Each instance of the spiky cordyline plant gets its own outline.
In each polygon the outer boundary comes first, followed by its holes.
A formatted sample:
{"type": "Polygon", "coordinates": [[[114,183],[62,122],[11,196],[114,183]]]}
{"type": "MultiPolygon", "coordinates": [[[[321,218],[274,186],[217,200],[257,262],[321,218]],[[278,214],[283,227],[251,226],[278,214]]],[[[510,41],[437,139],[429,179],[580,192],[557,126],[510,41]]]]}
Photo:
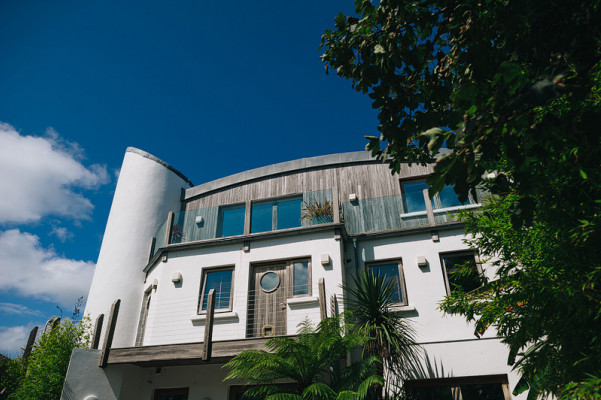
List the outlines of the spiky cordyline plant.
{"type": "Polygon", "coordinates": [[[350,312],[355,333],[368,337],[364,346],[364,354],[367,358],[376,357],[380,358],[383,362],[377,365],[378,375],[385,377],[386,386],[376,388],[376,396],[380,398],[398,390],[398,382],[412,370],[412,366],[419,362],[419,349],[414,340],[415,333],[410,321],[402,317],[399,311],[394,310],[395,302],[394,298],[397,282],[382,275],[374,273],[368,269],[364,269],[359,272],[358,277],[352,276],[353,285],[343,287],[347,294],[346,307],[350,312]]]}
{"type": "Polygon", "coordinates": [[[275,337],[266,343],[267,350],[245,350],[228,362],[224,367],[231,369],[225,379],[241,379],[252,385],[244,395],[244,399],[287,400],[360,400],[365,398],[372,387],[383,384],[382,378],[374,374],[374,367],[379,361],[377,356],[341,369],[340,373],[332,373],[337,369],[330,366],[340,364],[340,360],[346,356],[347,352],[363,344],[365,339],[356,333],[344,334],[350,329],[341,324],[341,316],[324,319],[314,330],[308,320],[302,321],[297,337],[275,337]],[[281,387],[274,384],[282,380],[293,381],[293,389],[281,387]]]}
{"type": "Polygon", "coordinates": [[[303,202],[304,206],[302,213],[301,220],[312,220],[317,217],[332,217],[334,212],[333,207],[333,203],[326,199],[323,203],[320,202],[314,199],[312,203],[303,202]]]}

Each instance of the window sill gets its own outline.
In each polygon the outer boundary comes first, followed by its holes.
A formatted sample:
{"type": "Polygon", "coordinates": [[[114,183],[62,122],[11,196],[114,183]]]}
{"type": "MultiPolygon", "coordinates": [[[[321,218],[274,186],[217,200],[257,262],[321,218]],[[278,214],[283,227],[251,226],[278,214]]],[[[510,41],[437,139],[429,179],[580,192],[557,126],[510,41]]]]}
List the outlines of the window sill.
{"type": "Polygon", "coordinates": [[[319,298],[316,296],[305,296],[307,297],[303,297],[291,298],[287,299],[287,304],[290,306],[300,305],[311,304],[319,303],[319,298]]]}
{"type": "Polygon", "coordinates": [[[437,209],[432,210],[435,214],[455,211],[480,207],[481,207],[481,204],[477,203],[475,204],[469,204],[458,206],[443,208],[437,209]]]}
{"type": "MultiPolygon", "coordinates": [[[[477,203],[475,204],[468,204],[459,206],[449,207],[445,208],[433,209],[433,214],[438,214],[466,209],[481,207],[481,204],[477,203]]],[[[423,216],[427,216],[427,211],[419,211],[408,213],[399,214],[401,218],[407,218],[423,216]]]]}
{"type": "Polygon", "coordinates": [[[417,311],[415,307],[411,305],[407,305],[405,306],[392,306],[391,309],[393,311],[403,313],[409,313],[417,311]]]}
{"type": "MultiPolygon", "coordinates": [[[[235,312],[217,312],[213,315],[214,320],[222,320],[237,319],[239,315],[235,312]]],[[[202,322],[206,321],[206,314],[200,314],[189,319],[193,322],[202,322]]]]}

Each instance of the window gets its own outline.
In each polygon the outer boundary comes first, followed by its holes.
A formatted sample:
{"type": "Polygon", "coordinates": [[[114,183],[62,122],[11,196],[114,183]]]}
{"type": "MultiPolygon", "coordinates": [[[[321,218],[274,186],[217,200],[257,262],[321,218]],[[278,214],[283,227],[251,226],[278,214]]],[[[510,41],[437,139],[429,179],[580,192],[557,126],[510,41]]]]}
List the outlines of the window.
{"type": "Polygon", "coordinates": [[[141,308],[137,335],[136,339],[135,346],[142,346],[143,344],[145,331],[150,307],[152,287],[146,291],[145,291],[141,308]]]}
{"type": "MultiPolygon", "coordinates": [[[[422,191],[429,188],[424,179],[419,180],[407,181],[401,181],[401,189],[403,201],[404,213],[409,213],[422,211],[426,211],[426,205],[422,191]]],[[[432,209],[438,209],[454,207],[475,203],[476,201],[470,196],[466,202],[460,202],[454,190],[453,186],[447,184],[441,191],[431,199],[432,209]]]]}
{"type": "Polygon", "coordinates": [[[232,290],[233,267],[224,268],[206,269],[203,272],[203,279],[201,292],[200,311],[207,311],[207,306],[208,294],[211,289],[215,289],[215,310],[224,311],[230,311],[231,307],[233,291],[232,290]]]}
{"type": "Polygon", "coordinates": [[[406,293],[404,278],[402,270],[402,265],[400,261],[389,261],[391,262],[369,264],[368,267],[372,273],[382,276],[387,279],[392,280],[395,284],[395,292],[393,293],[392,300],[400,305],[408,305],[406,293]]]}
{"type": "Polygon", "coordinates": [[[467,293],[481,286],[480,273],[480,269],[479,265],[476,261],[476,255],[472,252],[464,252],[460,253],[441,254],[441,262],[443,270],[447,292],[450,295],[452,291],[460,289],[467,293]],[[460,272],[461,267],[468,266],[472,273],[467,273],[460,272]]]}
{"type": "Polygon", "coordinates": [[[503,375],[487,376],[451,378],[430,379],[407,381],[405,385],[407,389],[407,398],[410,400],[453,400],[457,399],[468,400],[507,400],[511,399],[509,392],[507,377],[503,375]]]}
{"type": "Polygon", "coordinates": [[[423,190],[428,188],[424,180],[420,180],[418,181],[413,181],[401,182],[401,187],[403,202],[404,209],[405,213],[408,213],[420,211],[426,211],[426,206],[423,194],[423,190]]]}
{"type": "Polygon", "coordinates": [[[245,204],[232,206],[222,207],[219,208],[219,223],[218,221],[219,230],[218,237],[226,237],[230,236],[243,235],[244,233],[245,204]]]}
{"type": "Polygon", "coordinates": [[[309,275],[309,262],[293,262],[293,296],[305,295],[309,295],[310,291],[309,282],[310,282],[309,275]]]}
{"type": "Polygon", "coordinates": [[[274,230],[292,228],[301,226],[301,215],[302,197],[278,199],[267,202],[252,204],[251,229],[252,233],[264,232],[274,230]]]}

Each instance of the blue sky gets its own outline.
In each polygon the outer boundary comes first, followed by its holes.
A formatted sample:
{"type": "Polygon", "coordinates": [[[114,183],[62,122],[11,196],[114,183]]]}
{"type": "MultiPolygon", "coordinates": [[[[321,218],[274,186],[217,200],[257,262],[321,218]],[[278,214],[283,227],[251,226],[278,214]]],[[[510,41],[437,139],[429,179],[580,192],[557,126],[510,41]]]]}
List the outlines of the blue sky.
{"type": "Polygon", "coordinates": [[[326,76],[318,48],[323,31],[332,26],[337,12],[353,13],[352,1],[263,2],[151,1],[75,1],[43,2],[23,0],[2,0],[0,8],[0,352],[14,354],[24,345],[28,331],[59,312],[58,305],[69,315],[78,296],[86,294],[98,254],[120,165],[127,145],[141,148],[175,166],[196,184],[252,168],[298,158],[364,149],[364,135],[376,135],[377,117],[368,98],[352,90],[350,83],[332,74],[326,76]]]}

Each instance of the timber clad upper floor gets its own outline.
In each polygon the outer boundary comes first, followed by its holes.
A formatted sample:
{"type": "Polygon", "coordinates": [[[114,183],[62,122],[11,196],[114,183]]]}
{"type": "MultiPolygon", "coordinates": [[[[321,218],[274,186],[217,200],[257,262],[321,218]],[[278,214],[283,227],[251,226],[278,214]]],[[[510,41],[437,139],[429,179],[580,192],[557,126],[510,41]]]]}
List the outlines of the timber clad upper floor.
{"type": "Polygon", "coordinates": [[[349,153],[356,156],[346,164],[316,165],[312,164],[296,170],[287,163],[282,168],[264,167],[249,176],[248,172],[194,187],[184,192],[180,211],[165,217],[165,222],[155,234],[152,243],[151,257],[167,246],[184,243],[204,242],[221,238],[250,236],[275,231],[283,232],[287,230],[327,224],[344,224],[345,232],[348,236],[421,228],[437,225],[455,223],[458,210],[477,205],[478,197],[470,197],[467,202],[461,203],[451,187],[447,187],[432,199],[428,198],[425,178],[432,170],[432,166],[403,165],[399,174],[392,174],[388,164],[366,159],[364,153],[349,153]],[[331,205],[331,214],[327,217],[317,218],[306,215],[309,208],[331,205]]]}

